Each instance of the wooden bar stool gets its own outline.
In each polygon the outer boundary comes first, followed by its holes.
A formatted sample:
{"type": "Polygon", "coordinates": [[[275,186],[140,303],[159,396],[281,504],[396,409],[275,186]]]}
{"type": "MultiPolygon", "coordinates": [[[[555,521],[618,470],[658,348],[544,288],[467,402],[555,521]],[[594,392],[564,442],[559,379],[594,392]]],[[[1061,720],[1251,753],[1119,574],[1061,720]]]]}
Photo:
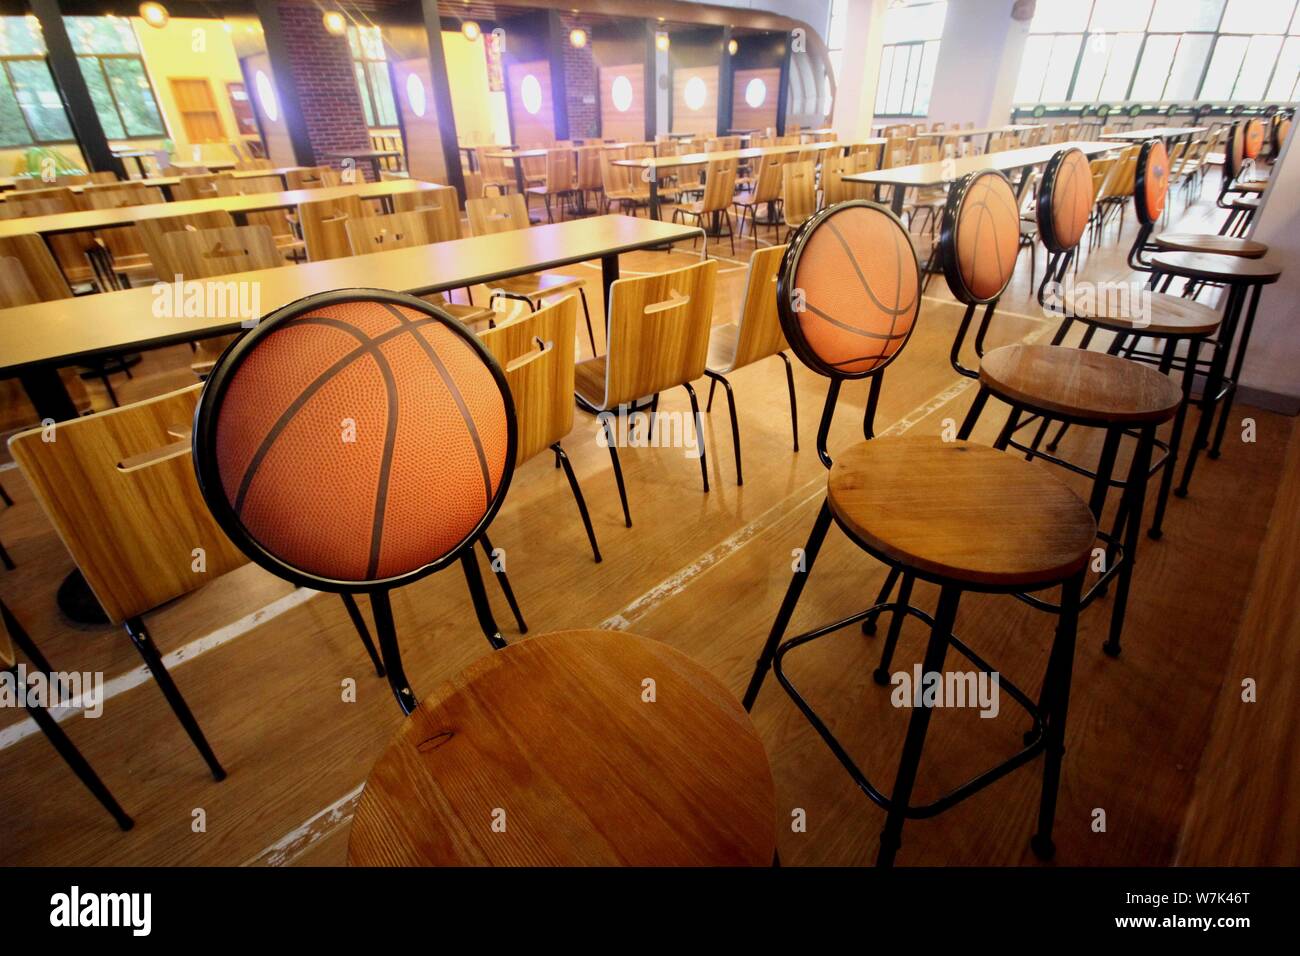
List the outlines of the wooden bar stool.
{"type": "MultiPolygon", "coordinates": [[[[518,440],[514,405],[504,372],[478,339],[452,316],[413,296],[378,290],[342,290],[305,297],[272,313],[237,341],[214,366],[194,415],[193,464],[205,502],[218,524],[241,551],[269,572],[294,584],[347,595],[369,593],[384,670],[403,713],[410,714],[417,702],[403,671],[389,595],[390,591],[460,561],[481,628],[494,650],[507,645],[494,620],[472,546],[478,541],[492,560],[487,529],[501,505],[513,474],[518,440]]],[[[496,573],[512,609],[518,611],[503,571],[496,573]]]]}
{"type": "Polygon", "coordinates": [[[830,470],[826,495],[803,553],[806,567],[795,572],[759,658],[743,701],[747,710],[753,707],[769,668],[863,792],[888,812],[876,864],[891,865],[899,847],[904,820],[936,815],[1044,752],[1046,756],[1037,831],[1031,845],[1040,856],[1050,856],[1076,629],[1084,572],[1098,529],[1088,506],[1070,489],[1041,467],[968,442],[915,436],[873,439],[875,412],[885,369],[907,344],[919,313],[921,277],[915,250],[903,224],[885,208],[859,199],[822,210],[796,232],[778,275],[778,307],[785,336],[800,360],[831,380],[817,438],[819,455],[830,470]],[[932,627],[922,666],[926,674],[941,674],[949,645],[987,675],[994,669],[952,633],[962,592],[1009,593],[1044,590],[1061,586],[1060,615],[1041,696],[1037,704],[1001,674],[1000,685],[1030,716],[1034,724],[1021,751],[930,804],[910,804],[933,702],[924,698],[912,713],[892,793],[886,794],[871,783],[782,670],[783,657],[793,649],[887,610],[893,615],[881,665],[887,668],[904,614],[919,618],[932,627]],[[881,596],[872,606],[847,618],[781,642],[833,519],[854,543],[892,569],[881,596]],[[842,381],[865,378],[871,382],[862,441],[832,462],[825,445],[842,381]],[[911,605],[911,587],[916,578],[941,587],[937,610],[931,615],[911,605]],[[899,574],[904,579],[897,602],[880,603],[899,574]]]}
{"type": "Polygon", "coordinates": [[[1227,291],[1223,317],[1201,398],[1198,425],[1179,486],[1174,493],[1180,497],[1186,497],[1199,453],[1208,447],[1212,460],[1219,457],[1263,287],[1276,282],[1282,270],[1268,259],[1186,252],[1160,252],[1151,257],[1153,289],[1167,289],[1176,276],[1199,286],[1207,283],[1222,285],[1227,291]],[[1212,446],[1207,440],[1217,405],[1220,415],[1212,446]],[[1228,357],[1236,349],[1230,374],[1227,368],[1228,357]],[[1250,302],[1243,321],[1241,313],[1248,297],[1250,302]]]}
{"type": "Polygon", "coordinates": [[[710,672],[668,645],[619,631],[575,630],[534,637],[481,659],[425,699],[382,754],[366,780],[349,836],[348,862],[355,866],[768,866],[774,861],[776,817],[774,786],[762,743],[738,702],[710,672]],[[653,681],[654,700],[646,700],[648,681],[653,681]]]}

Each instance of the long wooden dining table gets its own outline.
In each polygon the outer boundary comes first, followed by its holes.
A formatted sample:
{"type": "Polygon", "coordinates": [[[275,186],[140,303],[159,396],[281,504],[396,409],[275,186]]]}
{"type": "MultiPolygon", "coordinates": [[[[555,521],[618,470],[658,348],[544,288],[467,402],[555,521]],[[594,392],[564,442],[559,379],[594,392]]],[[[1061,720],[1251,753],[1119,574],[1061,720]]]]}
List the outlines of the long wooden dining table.
{"type": "MultiPolygon", "coordinates": [[[[178,175],[168,175],[124,180],[115,183],[101,185],[124,185],[132,184],[160,188],[169,201],[171,200],[170,189],[189,177],[178,175]]],[[[276,176],[283,182],[287,173],[304,167],[288,166],[259,169],[247,169],[230,171],[221,174],[237,180],[276,176]]],[[[0,192],[0,203],[8,198],[21,199],[25,192],[16,188],[18,180],[25,177],[14,177],[0,177],[0,191],[13,190],[12,192],[0,192]]],[[[100,185],[102,184],[73,184],[65,186],[76,194],[83,194],[88,185],[100,185]]],[[[51,183],[46,188],[57,188],[59,184],[51,183]]]]}
{"type": "Polygon", "coordinates": [[[171,283],[51,301],[0,310],[0,377],[18,377],[40,419],[66,420],[78,414],[57,370],[98,357],[145,350],[237,332],[262,315],[310,294],[346,288],[383,288],[417,294],[446,291],[599,259],[607,304],[610,285],[619,277],[619,255],[699,236],[699,228],[619,215],[607,215],[484,236],[318,262],[240,273],[186,283],[184,290],[171,283]],[[196,289],[200,314],[188,315],[173,307],[196,289]],[[258,316],[241,315],[241,303],[252,301],[254,289],[258,316]]]}

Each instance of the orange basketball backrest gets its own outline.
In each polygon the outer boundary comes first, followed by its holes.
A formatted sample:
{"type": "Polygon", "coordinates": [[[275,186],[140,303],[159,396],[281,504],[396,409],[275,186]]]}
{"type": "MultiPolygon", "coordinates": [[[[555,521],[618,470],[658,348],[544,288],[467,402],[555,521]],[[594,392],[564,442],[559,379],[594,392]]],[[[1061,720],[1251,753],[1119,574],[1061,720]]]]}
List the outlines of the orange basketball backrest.
{"type": "Polygon", "coordinates": [[[786,252],[778,278],[777,301],[782,327],[791,347],[806,365],[823,375],[836,378],[859,378],[882,369],[901,351],[910,337],[920,308],[920,266],[907,229],[886,208],[864,200],[852,200],[825,209],[807,221],[794,235],[786,252]]]}
{"type": "Polygon", "coordinates": [[[408,581],[445,565],[478,537],[494,515],[508,487],[515,459],[517,434],[513,403],[501,368],[476,338],[446,313],[414,297],[378,290],[343,290],[305,298],[271,314],[223,355],[209,376],[195,419],[193,452],[198,480],[209,507],[226,532],[253,560],[287,580],[331,591],[408,581]]]}
{"type": "Polygon", "coordinates": [[[1224,184],[1229,183],[1236,179],[1241,172],[1245,157],[1244,146],[1244,131],[1241,123],[1235,123],[1230,127],[1224,153],[1224,184]]]}
{"type": "Polygon", "coordinates": [[[1087,225],[1093,207],[1093,190],[1090,166],[1084,154],[1076,148],[1069,148],[1054,155],[1046,164],[1040,184],[1036,210],[1040,237],[1050,253],[1063,253],[1075,249],[1087,225]]]}
{"type": "Polygon", "coordinates": [[[1243,141],[1243,150],[1245,158],[1253,159],[1258,156],[1262,148],[1264,140],[1264,127],[1262,121],[1257,118],[1252,118],[1246,123],[1243,141]]]}
{"type": "Polygon", "coordinates": [[[951,188],[944,212],[941,233],[941,248],[944,271],[949,287],[958,300],[966,304],[991,302],[1001,296],[1013,274],[1019,250],[1020,224],[1019,204],[1014,191],[1004,174],[993,170],[982,170],[966,175],[951,188]]]}
{"type": "Polygon", "coordinates": [[[1166,201],[1169,181],[1169,160],[1163,141],[1155,138],[1143,144],[1138,158],[1134,194],[1136,212],[1142,225],[1150,225],[1156,222],[1163,213],[1166,201]]]}

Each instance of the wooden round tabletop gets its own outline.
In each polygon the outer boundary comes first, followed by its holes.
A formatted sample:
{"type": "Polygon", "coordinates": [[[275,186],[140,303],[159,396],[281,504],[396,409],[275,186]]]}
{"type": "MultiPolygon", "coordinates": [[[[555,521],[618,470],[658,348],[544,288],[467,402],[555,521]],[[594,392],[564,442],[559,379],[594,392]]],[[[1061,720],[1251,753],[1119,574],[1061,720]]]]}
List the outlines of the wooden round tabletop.
{"type": "Polygon", "coordinates": [[[910,436],[860,442],[837,456],[828,478],[828,499],[833,513],[844,528],[874,550],[916,572],[983,587],[1042,587],[1065,580],[1085,566],[1095,542],[1097,526],[1086,503],[1043,465],[985,446],[962,441],[944,441],[936,437],[910,436]]]}
{"type": "Polygon", "coordinates": [[[772,865],[775,848],[776,811],[773,780],[762,744],[740,703],[722,683],[688,657],[665,644],[618,631],[580,629],[530,638],[483,657],[422,701],[375,764],[361,797],[350,834],[348,863],[361,866],[562,865],[605,866],[772,865]]]}
{"type": "Polygon", "coordinates": [[[1268,246],[1264,243],[1249,239],[1211,234],[1183,233],[1164,233],[1152,237],[1152,241],[1160,250],[1196,252],[1235,256],[1254,259],[1263,257],[1268,251],[1268,246]]]}
{"type": "Polygon", "coordinates": [[[1269,284],[1276,281],[1281,273],[1280,267],[1266,258],[1248,259],[1237,256],[1190,252],[1157,252],[1150,257],[1152,265],[1157,271],[1194,279],[1244,284],[1269,284]]]}
{"type": "Polygon", "coordinates": [[[1221,314],[1212,307],[1185,297],[1166,293],[1152,292],[1144,289],[1136,302],[1123,300],[1119,297],[1101,296],[1086,292],[1066,294],[1065,303],[1065,314],[1099,326],[1120,331],[1140,331],[1146,334],[1168,336],[1196,336],[1207,335],[1215,331],[1221,323],[1221,314]]]}

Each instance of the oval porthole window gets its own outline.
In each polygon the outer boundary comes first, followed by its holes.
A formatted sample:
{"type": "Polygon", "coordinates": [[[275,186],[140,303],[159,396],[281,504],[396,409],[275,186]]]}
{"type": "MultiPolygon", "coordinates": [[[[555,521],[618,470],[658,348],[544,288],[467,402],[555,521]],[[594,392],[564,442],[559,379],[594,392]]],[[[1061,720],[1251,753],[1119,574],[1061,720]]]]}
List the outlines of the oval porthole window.
{"type": "Polygon", "coordinates": [[[533,74],[528,74],[522,79],[520,90],[521,99],[525,110],[531,115],[536,115],[540,110],[542,102],[542,90],[538,80],[533,74]]]}
{"type": "Polygon", "coordinates": [[[756,109],[762,106],[765,101],[767,92],[766,85],[762,79],[758,78],[753,78],[747,83],[744,95],[745,101],[750,108],[756,109]]]}
{"type": "Polygon", "coordinates": [[[427,107],[426,91],[421,79],[416,73],[410,73],[407,78],[406,87],[408,102],[413,113],[418,117],[424,117],[427,107]]]}
{"type": "Polygon", "coordinates": [[[266,118],[272,122],[278,122],[279,112],[278,101],[272,83],[264,71],[258,70],[255,75],[255,85],[259,101],[266,118]]]}
{"type": "Polygon", "coordinates": [[[685,86],[683,93],[685,103],[690,110],[699,110],[704,106],[707,96],[707,91],[704,80],[697,76],[689,79],[685,86]]]}
{"type": "Polygon", "coordinates": [[[611,96],[612,104],[618,112],[625,112],[631,107],[633,96],[633,90],[629,78],[623,75],[619,75],[614,80],[611,86],[611,96]]]}

